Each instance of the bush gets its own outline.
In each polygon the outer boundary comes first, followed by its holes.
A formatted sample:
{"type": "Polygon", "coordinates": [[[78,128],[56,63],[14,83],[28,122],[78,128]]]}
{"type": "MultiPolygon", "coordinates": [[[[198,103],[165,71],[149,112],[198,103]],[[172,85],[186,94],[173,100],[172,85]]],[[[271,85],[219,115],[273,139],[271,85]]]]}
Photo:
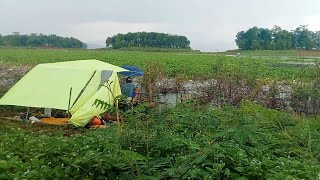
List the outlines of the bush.
{"type": "Polygon", "coordinates": [[[48,135],[37,132],[31,132],[6,125],[1,126],[0,153],[0,179],[24,178],[33,179],[46,179],[54,177],[58,179],[82,178],[95,179],[103,178],[116,179],[227,179],[241,178],[254,179],[269,178],[278,179],[317,178],[320,168],[319,159],[320,136],[318,132],[320,128],[320,123],[311,119],[307,121],[300,117],[294,117],[286,113],[265,108],[249,102],[243,102],[239,108],[227,107],[214,109],[209,106],[204,106],[191,102],[187,102],[171,108],[149,110],[147,114],[136,113],[126,115],[127,122],[121,126],[111,125],[110,128],[88,131],[84,134],[74,135],[68,138],[63,136],[57,131],[56,135],[48,135]]]}

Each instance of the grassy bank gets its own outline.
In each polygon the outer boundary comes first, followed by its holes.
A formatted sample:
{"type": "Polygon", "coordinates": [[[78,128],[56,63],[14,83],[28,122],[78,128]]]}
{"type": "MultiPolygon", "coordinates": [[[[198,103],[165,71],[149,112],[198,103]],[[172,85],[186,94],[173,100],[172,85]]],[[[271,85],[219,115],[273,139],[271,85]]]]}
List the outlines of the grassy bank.
{"type": "Polygon", "coordinates": [[[251,103],[245,103],[238,109],[229,107],[214,109],[208,106],[200,106],[194,103],[185,103],[173,108],[166,108],[159,112],[155,110],[148,113],[147,117],[142,118],[139,114],[127,116],[128,122],[123,125],[120,131],[115,124],[105,129],[90,131],[66,137],[62,130],[48,132],[26,130],[26,128],[1,121],[0,178],[5,179],[21,178],[36,179],[56,177],[60,179],[77,178],[83,178],[94,179],[98,178],[123,179],[230,179],[238,178],[257,179],[269,178],[274,179],[317,179],[320,168],[320,148],[319,121],[308,119],[261,107],[251,103]]]}

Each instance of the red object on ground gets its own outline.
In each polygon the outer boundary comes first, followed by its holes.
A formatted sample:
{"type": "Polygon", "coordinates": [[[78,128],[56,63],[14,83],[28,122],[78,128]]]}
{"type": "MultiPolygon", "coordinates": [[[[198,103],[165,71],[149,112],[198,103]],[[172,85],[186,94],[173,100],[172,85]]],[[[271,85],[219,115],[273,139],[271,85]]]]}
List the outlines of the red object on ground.
{"type": "Polygon", "coordinates": [[[110,118],[110,114],[106,113],[108,114],[105,114],[104,118],[105,120],[109,120],[110,118]]]}
{"type": "Polygon", "coordinates": [[[102,125],[101,120],[95,116],[91,121],[91,125],[102,125]]]}

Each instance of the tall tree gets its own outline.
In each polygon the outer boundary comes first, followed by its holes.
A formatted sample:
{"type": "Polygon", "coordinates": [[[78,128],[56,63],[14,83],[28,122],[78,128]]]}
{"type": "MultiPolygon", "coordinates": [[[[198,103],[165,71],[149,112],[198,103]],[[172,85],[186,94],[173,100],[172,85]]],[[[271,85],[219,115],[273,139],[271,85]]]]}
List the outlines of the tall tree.
{"type": "Polygon", "coordinates": [[[248,40],[247,40],[245,31],[240,31],[242,32],[238,32],[236,36],[236,41],[235,39],[237,46],[240,47],[238,48],[242,50],[246,50],[250,49],[250,46],[248,40]]]}
{"type": "Polygon", "coordinates": [[[3,45],[2,35],[0,33],[0,46],[3,45]]]}
{"type": "Polygon", "coordinates": [[[313,39],[315,47],[319,52],[320,50],[320,31],[318,31],[313,34],[313,39]]]}
{"type": "Polygon", "coordinates": [[[259,40],[259,28],[255,27],[251,28],[246,31],[242,31],[238,33],[236,38],[236,42],[239,48],[245,50],[251,50],[262,49],[261,47],[261,43],[259,40]]]}
{"type": "Polygon", "coordinates": [[[112,41],[111,37],[108,37],[106,40],[106,45],[107,47],[111,47],[112,45],[112,41]]]}
{"type": "Polygon", "coordinates": [[[293,33],[294,35],[296,46],[302,49],[304,49],[308,50],[312,49],[313,45],[312,39],[313,33],[314,32],[309,31],[307,27],[307,25],[300,25],[299,27],[295,29],[293,33]]]}
{"type": "Polygon", "coordinates": [[[247,38],[249,42],[250,46],[250,49],[257,50],[257,49],[261,49],[260,47],[260,43],[258,35],[259,33],[259,28],[255,27],[252,27],[254,28],[250,28],[246,33],[247,33],[247,38]]]}
{"type": "Polygon", "coordinates": [[[264,28],[260,28],[259,30],[258,37],[260,44],[260,49],[268,49],[266,50],[272,49],[272,31],[268,29],[264,28]]]}
{"type": "Polygon", "coordinates": [[[278,50],[285,50],[294,48],[294,43],[293,34],[290,32],[286,30],[282,30],[279,26],[275,26],[272,30],[272,40],[273,38],[272,45],[273,49],[278,50]]]}

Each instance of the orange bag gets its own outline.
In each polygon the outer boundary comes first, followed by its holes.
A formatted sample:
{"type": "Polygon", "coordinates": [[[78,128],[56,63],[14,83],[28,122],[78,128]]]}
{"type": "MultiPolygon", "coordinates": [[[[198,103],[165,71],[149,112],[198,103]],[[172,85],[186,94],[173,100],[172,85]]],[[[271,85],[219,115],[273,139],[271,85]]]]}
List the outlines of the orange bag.
{"type": "Polygon", "coordinates": [[[91,121],[91,125],[102,125],[101,120],[95,116],[91,121]]]}

